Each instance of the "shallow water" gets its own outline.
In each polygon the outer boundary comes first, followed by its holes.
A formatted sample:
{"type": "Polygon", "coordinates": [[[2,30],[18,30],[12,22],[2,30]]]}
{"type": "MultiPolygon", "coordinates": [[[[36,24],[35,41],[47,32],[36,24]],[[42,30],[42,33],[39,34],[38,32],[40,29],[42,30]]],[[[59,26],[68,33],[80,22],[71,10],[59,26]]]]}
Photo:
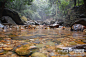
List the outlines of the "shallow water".
{"type": "MultiPolygon", "coordinates": [[[[23,40],[26,42],[22,44],[27,44],[27,42],[35,43],[40,45],[41,42],[43,45],[48,45],[53,46],[51,45],[59,46],[60,49],[60,46],[58,45],[62,45],[66,46],[62,48],[65,49],[65,47],[72,47],[74,49],[84,49],[85,53],[86,51],[86,44],[85,46],[86,42],[86,37],[85,32],[75,31],[70,31],[70,28],[66,28],[65,30],[60,29],[62,28],[59,28],[55,29],[26,29],[19,31],[16,30],[12,31],[5,32],[1,32],[0,35],[1,40],[4,38],[11,38],[13,40],[23,40]],[[28,41],[32,39],[35,39],[35,41],[28,41]],[[69,45],[66,45],[67,44],[69,45]]],[[[22,43],[21,45],[16,46],[18,47],[21,47],[22,43]]]]}

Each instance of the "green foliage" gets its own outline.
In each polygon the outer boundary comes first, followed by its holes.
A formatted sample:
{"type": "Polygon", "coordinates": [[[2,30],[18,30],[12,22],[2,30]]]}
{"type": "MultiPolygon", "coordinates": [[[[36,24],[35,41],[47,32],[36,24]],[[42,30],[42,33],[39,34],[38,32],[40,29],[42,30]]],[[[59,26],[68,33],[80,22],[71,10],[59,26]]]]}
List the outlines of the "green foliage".
{"type": "Polygon", "coordinates": [[[76,6],[78,6],[84,4],[83,0],[79,0],[79,3],[78,3],[78,0],[77,0],[76,6]],[[78,4],[80,4],[78,5],[78,4]]]}
{"type": "MultiPolygon", "coordinates": [[[[9,2],[6,3],[6,7],[11,8],[9,9],[13,9],[19,12],[21,16],[29,17],[30,18],[34,20],[35,19],[46,19],[48,16],[48,18],[53,17],[51,18],[60,19],[58,18],[63,19],[68,13],[68,9],[69,9],[74,6],[73,2],[74,4],[73,0],[7,0],[9,2]]],[[[77,1],[77,5],[78,7],[78,3],[80,5],[82,5],[84,3],[83,0],[79,0],[79,3],[78,2],[78,0],[77,1]]],[[[6,0],[1,0],[1,1],[5,1],[6,0]]]]}

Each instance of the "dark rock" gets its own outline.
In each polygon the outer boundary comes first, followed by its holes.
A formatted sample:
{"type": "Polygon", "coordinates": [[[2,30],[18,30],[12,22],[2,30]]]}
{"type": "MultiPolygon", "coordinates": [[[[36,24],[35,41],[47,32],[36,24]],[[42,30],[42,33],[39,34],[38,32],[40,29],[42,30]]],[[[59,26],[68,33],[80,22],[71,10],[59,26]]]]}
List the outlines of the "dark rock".
{"type": "Polygon", "coordinates": [[[11,17],[14,22],[19,25],[24,25],[24,24],[20,18],[19,14],[16,12],[12,10],[5,8],[4,9],[2,15],[3,16],[7,16],[11,17]]]}
{"type": "Polygon", "coordinates": [[[0,54],[1,53],[5,50],[0,50],[0,54]]]}

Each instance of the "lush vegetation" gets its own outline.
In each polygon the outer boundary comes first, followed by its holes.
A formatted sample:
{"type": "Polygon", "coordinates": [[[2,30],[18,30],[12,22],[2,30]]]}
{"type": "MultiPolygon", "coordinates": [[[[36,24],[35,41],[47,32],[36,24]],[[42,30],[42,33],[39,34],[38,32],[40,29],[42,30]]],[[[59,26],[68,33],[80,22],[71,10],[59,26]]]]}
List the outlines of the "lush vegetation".
{"type": "Polygon", "coordinates": [[[68,11],[71,7],[78,6],[84,4],[83,0],[2,0],[0,1],[5,2],[5,7],[9,8],[18,12],[23,16],[25,16],[29,19],[36,20],[41,20],[39,19],[43,20],[51,18],[54,19],[64,19],[64,16],[65,18],[68,13],[68,11]]]}

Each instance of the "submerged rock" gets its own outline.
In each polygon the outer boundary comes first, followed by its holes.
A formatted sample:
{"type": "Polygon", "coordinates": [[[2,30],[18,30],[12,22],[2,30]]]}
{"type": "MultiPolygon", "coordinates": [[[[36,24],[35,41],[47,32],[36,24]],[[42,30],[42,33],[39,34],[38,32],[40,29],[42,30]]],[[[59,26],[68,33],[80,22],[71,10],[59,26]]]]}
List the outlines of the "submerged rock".
{"type": "Polygon", "coordinates": [[[36,45],[38,48],[41,48],[45,46],[44,44],[40,44],[36,45]]]}
{"type": "Polygon", "coordinates": [[[12,50],[14,48],[2,48],[5,50],[12,50]]]}
{"type": "Polygon", "coordinates": [[[61,42],[57,40],[53,40],[53,42],[57,43],[55,44],[60,44],[61,42]]]}
{"type": "Polygon", "coordinates": [[[4,50],[0,50],[0,55],[2,55],[4,50]]]}
{"type": "Polygon", "coordinates": [[[86,40],[83,40],[84,43],[86,43],[86,40]]]}
{"type": "Polygon", "coordinates": [[[47,45],[54,46],[56,44],[54,42],[50,41],[49,41],[45,44],[47,45]]]}
{"type": "Polygon", "coordinates": [[[6,55],[12,55],[14,53],[12,52],[7,52],[6,55]]]}
{"type": "Polygon", "coordinates": [[[39,52],[36,52],[32,54],[31,57],[48,57],[44,54],[39,52]]]}
{"type": "Polygon", "coordinates": [[[23,46],[22,46],[16,49],[15,52],[19,55],[26,55],[30,54],[29,46],[30,47],[29,45],[25,45],[23,46]]]}
{"type": "Polygon", "coordinates": [[[13,54],[9,57],[20,57],[15,54],[13,54]]]}
{"type": "Polygon", "coordinates": [[[0,52],[0,55],[6,54],[8,51],[2,50],[4,51],[0,52]]]}
{"type": "Polygon", "coordinates": [[[77,45],[77,43],[73,42],[69,42],[70,45],[77,45]]]}

